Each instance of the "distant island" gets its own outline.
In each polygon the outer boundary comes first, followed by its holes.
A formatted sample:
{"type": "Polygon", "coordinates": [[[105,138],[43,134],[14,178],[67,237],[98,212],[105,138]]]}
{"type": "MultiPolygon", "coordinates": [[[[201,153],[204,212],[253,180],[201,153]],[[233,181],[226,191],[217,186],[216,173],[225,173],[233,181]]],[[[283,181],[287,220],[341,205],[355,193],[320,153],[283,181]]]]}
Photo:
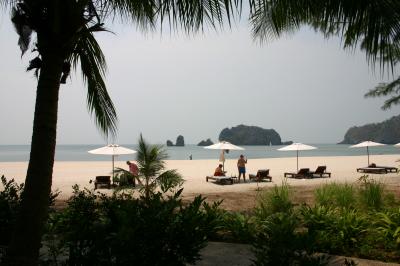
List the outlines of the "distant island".
{"type": "Polygon", "coordinates": [[[184,139],[185,138],[181,135],[179,135],[176,140],[176,144],[174,145],[172,141],[171,140],[167,140],[166,145],[168,146],[176,146],[181,147],[185,146],[184,139]]]}
{"type": "Polygon", "coordinates": [[[219,141],[227,141],[237,145],[282,145],[281,136],[273,129],[265,129],[260,127],[254,126],[239,125],[235,127],[223,129],[219,135],[219,141]]]}
{"type": "Polygon", "coordinates": [[[209,146],[214,144],[209,137],[207,140],[203,140],[198,143],[197,146],[209,146]]]}
{"type": "Polygon", "coordinates": [[[338,144],[355,144],[364,141],[368,140],[388,144],[394,144],[400,142],[400,115],[391,118],[380,123],[374,123],[368,124],[361,126],[355,126],[348,129],[344,137],[344,140],[338,144]]]}

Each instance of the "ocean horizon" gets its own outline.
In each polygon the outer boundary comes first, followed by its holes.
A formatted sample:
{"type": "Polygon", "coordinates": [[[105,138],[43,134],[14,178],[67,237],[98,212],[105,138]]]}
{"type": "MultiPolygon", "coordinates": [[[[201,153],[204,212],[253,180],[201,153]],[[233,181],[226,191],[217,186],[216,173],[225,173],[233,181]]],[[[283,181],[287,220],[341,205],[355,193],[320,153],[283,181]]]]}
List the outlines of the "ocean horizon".
{"type": "MultiPolygon", "coordinates": [[[[110,156],[106,155],[99,155],[89,154],[87,151],[101,147],[102,145],[93,144],[87,145],[71,144],[69,145],[57,145],[55,159],[57,161],[106,161],[110,160],[110,156]]],[[[296,157],[296,151],[277,151],[284,146],[279,145],[271,146],[258,146],[240,146],[246,149],[241,151],[231,150],[225,157],[228,159],[236,159],[242,154],[249,159],[272,158],[296,157]]],[[[218,159],[220,150],[210,150],[194,144],[187,144],[183,147],[169,147],[165,146],[169,160],[189,160],[190,154],[193,160],[206,159],[218,159]]],[[[332,156],[355,156],[366,155],[366,148],[349,148],[350,145],[344,144],[310,144],[308,144],[317,147],[315,150],[299,151],[300,156],[309,157],[332,156]]],[[[0,162],[14,162],[29,161],[30,145],[0,145],[0,162]]],[[[384,145],[386,146],[373,147],[369,147],[370,155],[400,154],[400,149],[392,145],[384,145]]],[[[129,155],[121,155],[116,157],[116,160],[135,160],[135,154],[129,155]]],[[[121,146],[136,150],[137,144],[121,144],[121,146]]]]}

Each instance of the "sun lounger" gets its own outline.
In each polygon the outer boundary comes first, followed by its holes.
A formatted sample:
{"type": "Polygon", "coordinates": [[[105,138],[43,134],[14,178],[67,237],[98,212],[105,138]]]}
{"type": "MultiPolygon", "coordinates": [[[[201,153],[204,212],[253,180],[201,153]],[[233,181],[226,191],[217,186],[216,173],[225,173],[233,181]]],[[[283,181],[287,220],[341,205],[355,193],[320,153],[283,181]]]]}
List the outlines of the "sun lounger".
{"type": "Polygon", "coordinates": [[[95,185],[95,189],[96,189],[101,185],[105,185],[109,190],[111,187],[111,177],[109,176],[96,176],[95,183],[94,181],[95,185]]]}
{"type": "Polygon", "coordinates": [[[396,173],[398,172],[398,168],[394,167],[382,166],[377,166],[377,165],[373,163],[371,164],[367,167],[372,168],[382,168],[386,169],[386,172],[391,173],[396,173]]]}
{"type": "Polygon", "coordinates": [[[259,170],[258,170],[256,175],[250,174],[249,176],[250,180],[254,180],[258,182],[262,182],[264,180],[272,182],[272,178],[273,177],[269,176],[269,169],[261,169],[259,170]]]}
{"type": "Polygon", "coordinates": [[[218,183],[222,183],[231,182],[229,183],[233,184],[234,177],[222,176],[206,176],[206,180],[208,183],[208,180],[214,180],[218,183]]]}
{"type": "Polygon", "coordinates": [[[363,167],[361,168],[357,168],[357,172],[363,173],[380,174],[386,174],[388,172],[386,168],[378,167],[363,167]]]}
{"type": "Polygon", "coordinates": [[[310,173],[309,168],[302,168],[296,173],[289,173],[291,172],[284,173],[284,177],[295,178],[309,178],[311,177],[310,173]]]}
{"type": "Polygon", "coordinates": [[[327,177],[331,177],[331,173],[330,172],[326,172],[326,166],[318,166],[316,170],[314,172],[310,172],[311,177],[321,177],[319,178],[327,177]]]}

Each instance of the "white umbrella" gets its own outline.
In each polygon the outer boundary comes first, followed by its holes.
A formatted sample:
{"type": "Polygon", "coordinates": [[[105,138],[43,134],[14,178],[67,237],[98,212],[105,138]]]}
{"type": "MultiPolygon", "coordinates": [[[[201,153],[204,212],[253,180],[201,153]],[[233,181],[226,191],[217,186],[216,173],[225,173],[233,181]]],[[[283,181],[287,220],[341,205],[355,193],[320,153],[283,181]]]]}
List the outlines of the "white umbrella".
{"type": "Polygon", "coordinates": [[[203,147],[206,149],[216,149],[221,150],[220,158],[219,161],[223,162],[223,170],[224,168],[224,164],[225,160],[224,151],[227,150],[244,150],[244,148],[237,146],[226,141],[222,141],[220,142],[209,146],[203,147]]]}
{"type": "Polygon", "coordinates": [[[362,142],[358,144],[350,146],[349,148],[355,148],[366,147],[367,149],[368,163],[368,167],[369,165],[369,147],[376,146],[382,146],[386,144],[384,144],[371,141],[365,141],[363,142],[362,142]]]}
{"type": "Polygon", "coordinates": [[[110,144],[106,146],[104,146],[104,147],[88,151],[88,153],[95,154],[107,155],[111,155],[112,157],[112,167],[113,179],[114,177],[114,164],[115,156],[119,155],[130,154],[136,153],[137,151],[120,146],[116,144],[110,144]]]}
{"type": "Polygon", "coordinates": [[[286,146],[279,149],[277,150],[282,151],[296,151],[297,159],[297,172],[298,170],[298,154],[299,150],[310,150],[317,149],[316,147],[300,143],[293,143],[290,145],[286,146]]]}

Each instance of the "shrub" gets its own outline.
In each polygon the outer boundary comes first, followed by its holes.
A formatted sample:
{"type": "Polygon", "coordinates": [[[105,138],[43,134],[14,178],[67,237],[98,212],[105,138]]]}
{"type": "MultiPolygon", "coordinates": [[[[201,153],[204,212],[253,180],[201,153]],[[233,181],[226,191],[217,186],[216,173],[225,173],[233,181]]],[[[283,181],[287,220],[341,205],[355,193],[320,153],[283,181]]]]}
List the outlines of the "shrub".
{"type": "Polygon", "coordinates": [[[223,217],[221,225],[221,229],[224,239],[230,241],[244,243],[252,243],[254,238],[255,231],[254,224],[254,219],[247,215],[235,212],[224,212],[223,217]],[[229,234],[228,236],[225,234],[229,234]]]}
{"type": "Polygon", "coordinates": [[[1,181],[3,189],[0,193],[0,245],[7,246],[10,240],[12,231],[14,230],[14,225],[18,210],[24,185],[22,184],[17,184],[14,179],[8,180],[4,176],[1,176],[1,181]]]}
{"type": "Polygon", "coordinates": [[[182,190],[171,196],[165,196],[160,193],[155,193],[148,197],[134,198],[128,193],[114,193],[111,198],[101,194],[95,194],[88,190],[79,191],[76,187],[73,197],[69,200],[67,209],[53,216],[52,223],[53,234],[57,236],[68,256],[68,264],[77,265],[134,265],[184,265],[188,263],[192,263],[199,258],[199,250],[204,247],[209,236],[215,233],[218,223],[218,204],[209,205],[205,203],[203,198],[199,196],[188,204],[184,206],[180,197],[182,190]]]}

